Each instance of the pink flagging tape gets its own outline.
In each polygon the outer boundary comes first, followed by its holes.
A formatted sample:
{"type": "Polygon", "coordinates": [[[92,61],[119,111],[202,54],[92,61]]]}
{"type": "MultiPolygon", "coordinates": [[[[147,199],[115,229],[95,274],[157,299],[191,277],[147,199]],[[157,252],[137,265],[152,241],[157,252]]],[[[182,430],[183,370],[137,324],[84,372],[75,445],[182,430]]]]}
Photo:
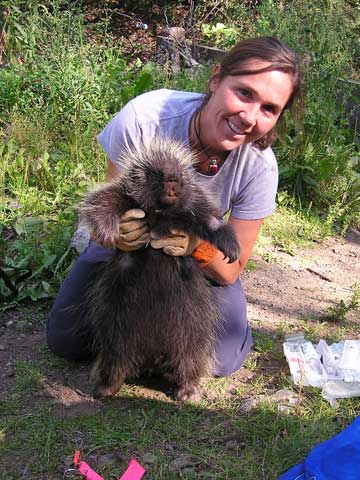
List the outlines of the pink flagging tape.
{"type": "Polygon", "coordinates": [[[140,480],[143,476],[145,472],[145,469],[134,459],[132,459],[129,464],[127,469],[124,473],[119,479],[120,480],[140,480]]]}
{"type": "Polygon", "coordinates": [[[85,476],[87,480],[104,480],[104,478],[97,474],[85,461],[81,461],[78,468],[80,473],[85,476]]]}

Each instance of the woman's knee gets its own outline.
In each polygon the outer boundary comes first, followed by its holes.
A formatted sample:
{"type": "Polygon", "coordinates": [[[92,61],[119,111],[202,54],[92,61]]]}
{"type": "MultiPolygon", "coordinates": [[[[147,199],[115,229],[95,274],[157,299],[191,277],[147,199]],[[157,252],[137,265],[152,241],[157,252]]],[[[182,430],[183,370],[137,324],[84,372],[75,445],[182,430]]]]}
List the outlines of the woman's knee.
{"type": "Polygon", "coordinates": [[[88,248],[77,260],[61,286],[47,321],[47,340],[50,350],[57,355],[72,360],[76,360],[88,358],[90,354],[89,341],[78,328],[79,319],[85,315],[84,304],[87,287],[93,280],[96,274],[95,269],[96,264],[105,261],[111,254],[111,250],[105,249],[92,242],[88,248]]]}
{"type": "Polygon", "coordinates": [[[243,289],[239,280],[235,284],[219,287],[214,287],[215,300],[219,308],[223,320],[222,331],[220,335],[216,349],[216,364],[215,375],[220,376],[227,376],[241,368],[252,345],[252,335],[247,319],[247,313],[246,298],[243,289]]]}
{"type": "Polygon", "coordinates": [[[86,338],[77,328],[77,322],[78,316],[73,314],[70,310],[62,310],[54,305],[54,306],[49,316],[46,330],[47,342],[49,349],[56,355],[71,361],[90,359],[91,354],[91,350],[89,346],[89,338],[86,338]]]}

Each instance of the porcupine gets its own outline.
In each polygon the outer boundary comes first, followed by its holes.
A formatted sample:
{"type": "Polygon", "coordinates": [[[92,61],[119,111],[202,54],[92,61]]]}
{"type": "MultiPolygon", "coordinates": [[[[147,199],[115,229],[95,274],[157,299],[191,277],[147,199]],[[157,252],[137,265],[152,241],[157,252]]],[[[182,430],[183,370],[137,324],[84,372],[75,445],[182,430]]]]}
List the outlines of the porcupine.
{"type": "MultiPolygon", "coordinates": [[[[127,378],[137,376],[143,367],[160,357],[165,359],[163,366],[177,384],[177,399],[185,400],[198,395],[197,387],[201,377],[210,372],[214,365],[214,353],[217,337],[221,328],[221,319],[212,297],[211,286],[197,260],[190,256],[175,257],[167,255],[161,250],[152,249],[150,245],[128,253],[116,248],[109,262],[99,264],[95,282],[90,287],[87,294],[87,315],[85,320],[93,340],[92,346],[96,356],[95,369],[97,380],[94,396],[110,396],[116,393],[127,378]]],[[[221,222],[219,213],[209,193],[204,191],[195,180],[195,157],[178,142],[171,139],[155,139],[151,143],[123,153],[120,159],[122,171],[116,179],[90,192],[80,205],[80,214],[87,224],[94,238],[104,246],[115,248],[119,232],[119,217],[129,209],[138,208],[145,212],[149,228],[159,236],[167,236],[172,229],[195,235],[217,247],[224,255],[228,262],[234,262],[239,257],[239,246],[231,226],[221,222]]]]}

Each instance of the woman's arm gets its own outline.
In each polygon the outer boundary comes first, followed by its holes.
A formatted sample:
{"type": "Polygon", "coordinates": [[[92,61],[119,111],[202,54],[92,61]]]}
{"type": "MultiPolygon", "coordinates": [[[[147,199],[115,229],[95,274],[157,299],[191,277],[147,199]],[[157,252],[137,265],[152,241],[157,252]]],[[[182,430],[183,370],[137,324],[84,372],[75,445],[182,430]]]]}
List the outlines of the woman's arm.
{"type": "MultiPolygon", "coordinates": [[[[228,263],[221,251],[217,252],[207,265],[203,267],[208,277],[223,285],[234,283],[237,279],[247,263],[264,219],[254,220],[243,220],[231,218],[229,222],[233,228],[240,247],[240,255],[239,259],[232,263],[228,263]]],[[[154,232],[150,232],[151,241],[150,242],[151,247],[157,249],[163,249],[164,253],[173,256],[179,256],[190,255],[197,246],[201,243],[201,239],[191,234],[188,234],[180,231],[174,230],[171,235],[159,238],[154,232]]]]}
{"type": "Polygon", "coordinates": [[[117,167],[108,159],[107,162],[107,168],[106,177],[106,181],[110,181],[114,179],[118,175],[119,171],[117,167]]]}
{"type": "Polygon", "coordinates": [[[208,276],[221,284],[230,284],[235,282],[244,268],[249,258],[261,228],[264,219],[252,220],[243,220],[230,217],[229,223],[231,224],[235,232],[240,248],[240,258],[233,263],[229,264],[223,258],[223,254],[219,251],[205,268],[208,276]]]}

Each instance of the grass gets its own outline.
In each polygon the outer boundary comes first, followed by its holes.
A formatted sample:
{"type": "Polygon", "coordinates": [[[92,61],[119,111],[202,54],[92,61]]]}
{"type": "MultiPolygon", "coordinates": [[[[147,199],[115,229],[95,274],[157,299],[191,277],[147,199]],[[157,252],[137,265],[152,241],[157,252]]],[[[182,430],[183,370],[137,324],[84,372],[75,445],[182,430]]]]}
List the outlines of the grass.
{"type": "Polygon", "coordinates": [[[328,309],[328,319],[333,322],[338,323],[344,322],[348,313],[352,311],[356,311],[360,310],[360,286],[357,284],[353,284],[351,288],[351,295],[349,299],[345,300],[341,299],[338,304],[333,306],[328,309]]]}
{"type": "Polygon", "coordinates": [[[149,454],[154,454],[150,464],[146,464],[147,478],[173,479],[178,478],[216,478],[221,479],[240,478],[245,480],[274,479],[291,466],[304,458],[313,446],[339,432],[356,416],[360,406],[359,399],[342,400],[337,409],[332,409],[316,389],[297,389],[287,379],[288,372],[284,360],[275,371],[260,368],[277,358],[276,351],[281,348],[281,340],[276,337],[269,342],[264,334],[255,335],[257,349],[250,356],[257,355],[257,365],[252,368],[253,377],[243,382],[234,376],[220,379],[209,379],[203,382],[204,398],[200,404],[178,404],[162,394],[145,396],[141,384],[127,384],[113,400],[101,402],[95,407],[89,409],[88,397],[73,396],[73,400],[55,395],[49,397],[48,385],[58,386],[71,384],[76,387],[78,367],[55,358],[42,348],[31,362],[17,362],[16,377],[6,399],[1,401],[0,438],[0,471],[7,480],[19,478],[19,469],[26,470],[28,476],[35,479],[49,478],[57,472],[58,477],[75,449],[79,448],[90,465],[106,479],[125,471],[127,462],[133,457],[144,463],[149,454]],[[277,404],[265,398],[280,388],[291,388],[299,400],[298,404],[290,405],[285,411],[277,404]],[[244,399],[260,394],[265,396],[255,409],[248,412],[241,410],[244,399]],[[177,469],[181,462],[188,465],[177,469]]]}

